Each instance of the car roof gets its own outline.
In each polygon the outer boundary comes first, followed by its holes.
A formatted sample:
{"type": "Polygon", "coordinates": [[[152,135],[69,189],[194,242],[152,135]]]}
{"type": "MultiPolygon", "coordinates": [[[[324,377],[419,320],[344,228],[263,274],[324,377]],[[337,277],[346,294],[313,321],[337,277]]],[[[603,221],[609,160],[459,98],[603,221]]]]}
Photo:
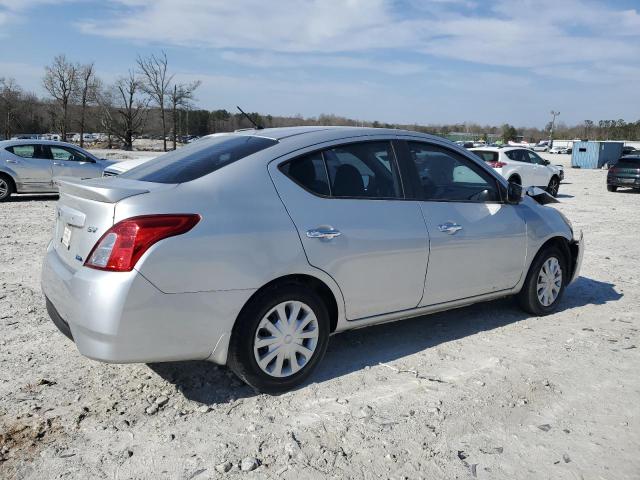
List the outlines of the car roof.
{"type": "Polygon", "coordinates": [[[502,152],[521,149],[530,150],[524,147],[511,146],[499,147],[491,147],[487,146],[489,147],[479,147],[468,149],[471,151],[483,151],[502,152]]]}
{"type": "Polygon", "coordinates": [[[304,142],[308,138],[313,137],[313,141],[326,141],[337,140],[350,137],[386,135],[395,136],[400,135],[420,137],[432,140],[445,140],[441,137],[413,131],[396,129],[365,127],[337,126],[300,126],[296,127],[288,127],[239,130],[228,134],[233,135],[248,135],[269,138],[281,142],[290,139],[300,140],[304,142]]]}
{"type": "Polygon", "coordinates": [[[3,147],[15,145],[30,145],[32,144],[49,145],[68,146],[78,148],[80,148],[71,143],[58,141],[48,140],[26,139],[18,139],[14,140],[8,140],[0,141],[0,147],[3,147]]]}

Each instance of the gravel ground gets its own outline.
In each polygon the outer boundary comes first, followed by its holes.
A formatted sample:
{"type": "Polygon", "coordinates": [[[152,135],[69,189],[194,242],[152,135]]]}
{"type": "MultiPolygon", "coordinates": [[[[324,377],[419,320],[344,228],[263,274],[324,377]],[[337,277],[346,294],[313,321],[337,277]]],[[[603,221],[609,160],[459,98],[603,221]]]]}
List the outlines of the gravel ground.
{"type": "Polygon", "coordinates": [[[447,478],[636,479],[640,477],[640,338],[638,334],[640,299],[640,194],[605,191],[605,171],[567,169],[559,206],[587,236],[582,276],[568,289],[558,313],[544,318],[527,317],[508,299],[406,321],[332,336],[327,356],[309,385],[281,396],[256,395],[224,368],[202,362],[143,365],[106,365],[83,358],[48,319],[39,285],[40,264],[53,220],[55,197],[20,197],[0,207],[0,478],[175,478],[179,479],[238,478],[447,478]]]}

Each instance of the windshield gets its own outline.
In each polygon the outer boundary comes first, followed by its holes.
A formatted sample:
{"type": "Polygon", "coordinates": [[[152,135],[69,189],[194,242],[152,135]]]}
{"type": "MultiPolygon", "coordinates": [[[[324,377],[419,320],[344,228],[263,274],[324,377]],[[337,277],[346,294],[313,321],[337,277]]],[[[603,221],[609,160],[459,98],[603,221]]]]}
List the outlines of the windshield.
{"type": "Polygon", "coordinates": [[[191,181],[204,176],[236,161],[277,144],[276,140],[261,137],[246,135],[225,135],[216,137],[202,139],[174,151],[167,153],[123,173],[120,177],[149,182],[162,183],[182,183],[191,181]]]}

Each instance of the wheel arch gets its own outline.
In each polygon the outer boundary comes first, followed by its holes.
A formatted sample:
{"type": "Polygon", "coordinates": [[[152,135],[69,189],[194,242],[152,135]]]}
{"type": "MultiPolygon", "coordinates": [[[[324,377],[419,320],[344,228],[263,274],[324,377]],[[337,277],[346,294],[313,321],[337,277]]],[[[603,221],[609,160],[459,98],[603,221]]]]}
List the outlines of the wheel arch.
{"type": "Polygon", "coordinates": [[[520,174],[516,171],[516,172],[511,173],[508,178],[508,182],[512,181],[512,179],[517,179],[516,183],[517,183],[520,185],[522,185],[522,178],[520,174]],[[520,182],[517,182],[518,181],[520,182]]]}
{"type": "Polygon", "coordinates": [[[572,244],[568,239],[561,235],[557,235],[548,239],[539,247],[534,256],[533,256],[529,265],[529,269],[530,269],[535,260],[542,252],[548,248],[555,247],[559,248],[563,253],[568,264],[565,266],[570,270],[568,278],[572,277],[575,266],[575,262],[577,258],[577,247],[574,255],[572,248],[572,244]]]}
{"type": "Polygon", "coordinates": [[[13,192],[17,192],[17,184],[14,177],[11,173],[4,170],[0,170],[0,177],[2,177],[6,179],[10,182],[13,189],[13,192]]]}
{"type": "MultiPolygon", "coordinates": [[[[267,290],[272,289],[291,284],[300,285],[310,289],[316,293],[321,297],[327,308],[330,321],[330,333],[336,331],[338,320],[340,314],[338,300],[330,287],[322,280],[312,275],[306,274],[290,274],[273,279],[255,291],[244,304],[237,317],[238,318],[242,315],[246,308],[259,296],[267,290]]],[[[234,325],[238,322],[236,318],[234,325]]]]}

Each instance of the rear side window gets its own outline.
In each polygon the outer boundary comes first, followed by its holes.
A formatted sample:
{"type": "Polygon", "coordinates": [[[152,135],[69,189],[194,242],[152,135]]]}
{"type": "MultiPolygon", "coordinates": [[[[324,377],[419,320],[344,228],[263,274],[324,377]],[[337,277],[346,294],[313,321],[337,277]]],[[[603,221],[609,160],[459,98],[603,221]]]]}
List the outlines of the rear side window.
{"type": "Polygon", "coordinates": [[[16,145],[12,146],[6,147],[6,150],[15,155],[19,156],[23,158],[31,158],[50,159],[49,155],[44,151],[44,147],[41,145],[16,145]]]}
{"type": "Polygon", "coordinates": [[[473,151],[473,153],[479,157],[484,161],[493,163],[498,161],[499,156],[498,152],[488,151],[473,151]]]}
{"type": "Polygon", "coordinates": [[[525,150],[511,150],[505,152],[505,155],[512,160],[515,161],[526,163],[531,163],[529,156],[525,150]]]}
{"type": "Polygon", "coordinates": [[[328,181],[327,172],[321,151],[313,153],[284,164],[280,168],[282,172],[304,188],[314,193],[325,196],[329,195],[330,191],[328,181]]]}
{"type": "Polygon", "coordinates": [[[388,199],[403,198],[398,172],[393,151],[390,142],[364,142],[338,146],[320,152],[316,152],[293,160],[280,166],[280,170],[297,183],[313,193],[336,198],[388,199]]]}
{"type": "Polygon", "coordinates": [[[182,183],[191,181],[204,176],[241,159],[277,144],[276,140],[261,137],[246,135],[225,135],[223,136],[203,139],[144,163],[120,175],[120,177],[143,181],[159,183],[182,183]]]}

